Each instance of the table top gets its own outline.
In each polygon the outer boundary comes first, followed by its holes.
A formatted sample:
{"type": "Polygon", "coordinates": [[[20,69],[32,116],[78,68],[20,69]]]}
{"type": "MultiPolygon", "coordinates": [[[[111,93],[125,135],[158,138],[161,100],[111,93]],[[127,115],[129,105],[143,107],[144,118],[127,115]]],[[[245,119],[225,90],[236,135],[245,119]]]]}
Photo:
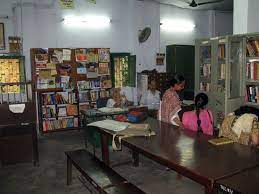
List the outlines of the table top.
{"type": "Polygon", "coordinates": [[[235,143],[231,144],[217,146],[213,145],[207,141],[213,137],[202,134],[198,135],[197,133],[188,130],[182,129],[172,125],[155,120],[157,119],[148,118],[145,122],[150,124],[151,129],[155,131],[157,135],[149,138],[141,137],[132,137],[123,139],[121,143],[156,161],[176,171],[185,176],[190,178],[203,185],[208,184],[216,180],[239,172],[242,170],[253,167],[259,164],[259,150],[235,143]]]}
{"type": "Polygon", "coordinates": [[[220,180],[216,182],[216,184],[219,190],[228,191],[229,191],[230,194],[232,190],[236,192],[232,192],[232,193],[251,194],[258,194],[259,190],[259,167],[255,167],[257,168],[253,168],[232,176],[220,180]]]}

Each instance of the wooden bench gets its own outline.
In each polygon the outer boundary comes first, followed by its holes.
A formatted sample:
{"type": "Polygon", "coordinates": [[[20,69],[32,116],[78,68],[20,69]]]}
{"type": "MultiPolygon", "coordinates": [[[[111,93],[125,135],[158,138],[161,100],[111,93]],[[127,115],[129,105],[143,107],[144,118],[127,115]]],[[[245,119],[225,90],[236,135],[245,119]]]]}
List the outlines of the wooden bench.
{"type": "Polygon", "coordinates": [[[69,151],[65,153],[67,157],[67,185],[70,185],[72,182],[72,165],[77,168],[77,169],[84,177],[99,193],[103,194],[107,193],[118,194],[141,194],[145,193],[134,185],[128,182],[122,177],[112,169],[90,153],[86,150],[82,149],[81,150],[69,151]]]}

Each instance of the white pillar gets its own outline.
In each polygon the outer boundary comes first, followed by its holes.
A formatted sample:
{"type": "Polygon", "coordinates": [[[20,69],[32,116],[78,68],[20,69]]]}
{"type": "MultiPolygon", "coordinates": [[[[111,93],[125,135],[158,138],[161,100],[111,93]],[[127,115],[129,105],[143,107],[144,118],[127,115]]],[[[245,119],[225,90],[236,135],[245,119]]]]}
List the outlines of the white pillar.
{"type": "Polygon", "coordinates": [[[259,1],[257,0],[234,0],[234,12],[233,17],[234,15],[233,30],[234,28],[233,32],[234,34],[238,34],[254,32],[259,32],[259,23],[258,25],[259,14],[258,9],[259,11],[259,1]]]}

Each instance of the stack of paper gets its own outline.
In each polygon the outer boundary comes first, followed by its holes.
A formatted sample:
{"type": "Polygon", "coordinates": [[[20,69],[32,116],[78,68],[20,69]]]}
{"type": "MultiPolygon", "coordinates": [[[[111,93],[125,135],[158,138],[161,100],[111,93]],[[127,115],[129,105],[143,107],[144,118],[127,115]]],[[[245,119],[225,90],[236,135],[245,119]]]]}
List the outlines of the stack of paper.
{"type": "Polygon", "coordinates": [[[106,107],[102,107],[102,108],[97,109],[101,112],[108,113],[118,112],[122,112],[125,110],[121,108],[106,107]]]}

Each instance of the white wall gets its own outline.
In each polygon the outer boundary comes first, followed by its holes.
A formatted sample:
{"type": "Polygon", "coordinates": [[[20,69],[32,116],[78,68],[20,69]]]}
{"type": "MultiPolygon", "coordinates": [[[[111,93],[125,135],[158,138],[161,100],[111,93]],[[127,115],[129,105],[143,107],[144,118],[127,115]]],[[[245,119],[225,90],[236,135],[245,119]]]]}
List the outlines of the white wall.
{"type": "Polygon", "coordinates": [[[233,12],[221,12],[217,11],[219,12],[215,12],[215,36],[220,36],[229,35],[233,34],[233,12]]]}
{"type": "Polygon", "coordinates": [[[75,0],[75,10],[62,10],[59,8],[58,1],[52,0],[22,0],[23,4],[22,11],[19,4],[15,10],[14,15],[12,13],[12,2],[20,2],[20,0],[13,1],[0,0],[0,16],[6,14],[10,16],[17,16],[4,21],[6,24],[6,38],[11,35],[23,35],[24,41],[23,45],[27,63],[28,76],[30,77],[29,49],[37,47],[110,47],[112,52],[130,52],[137,55],[137,72],[147,69],[151,70],[155,68],[159,71],[165,71],[165,66],[155,66],[155,56],[157,52],[165,52],[166,45],[173,44],[194,44],[194,40],[197,38],[211,37],[214,33],[218,34],[230,31],[228,26],[232,26],[230,19],[225,19],[221,22],[217,22],[217,17],[221,18],[225,16],[220,14],[215,14],[216,22],[213,23],[211,17],[211,11],[197,11],[179,8],[172,6],[160,5],[154,2],[131,0],[98,0],[96,5],[83,0],[75,0]],[[82,28],[78,28],[65,26],[61,19],[67,15],[82,15],[86,13],[89,14],[100,14],[110,17],[112,21],[109,27],[101,30],[82,28]],[[160,31],[160,19],[167,18],[180,18],[178,17],[193,20],[196,26],[195,30],[190,33],[176,33],[160,31]],[[137,36],[140,30],[148,26],[152,29],[151,35],[145,43],[139,44],[137,36]]]}
{"type": "MultiPolygon", "coordinates": [[[[251,0],[235,0],[233,1],[234,5],[234,9],[233,18],[234,18],[233,23],[233,32],[234,34],[238,34],[247,33],[247,29],[248,25],[247,26],[248,12],[248,2],[253,1],[251,0]]],[[[256,1],[258,0],[254,0],[256,1]]]]}
{"type": "Polygon", "coordinates": [[[248,32],[259,32],[259,25],[258,21],[259,17],[259,11],[258,13],[259,7],[259,1],[257,0],[249,0],[248,7],[248,17],[247,26],[248,32]]]}

